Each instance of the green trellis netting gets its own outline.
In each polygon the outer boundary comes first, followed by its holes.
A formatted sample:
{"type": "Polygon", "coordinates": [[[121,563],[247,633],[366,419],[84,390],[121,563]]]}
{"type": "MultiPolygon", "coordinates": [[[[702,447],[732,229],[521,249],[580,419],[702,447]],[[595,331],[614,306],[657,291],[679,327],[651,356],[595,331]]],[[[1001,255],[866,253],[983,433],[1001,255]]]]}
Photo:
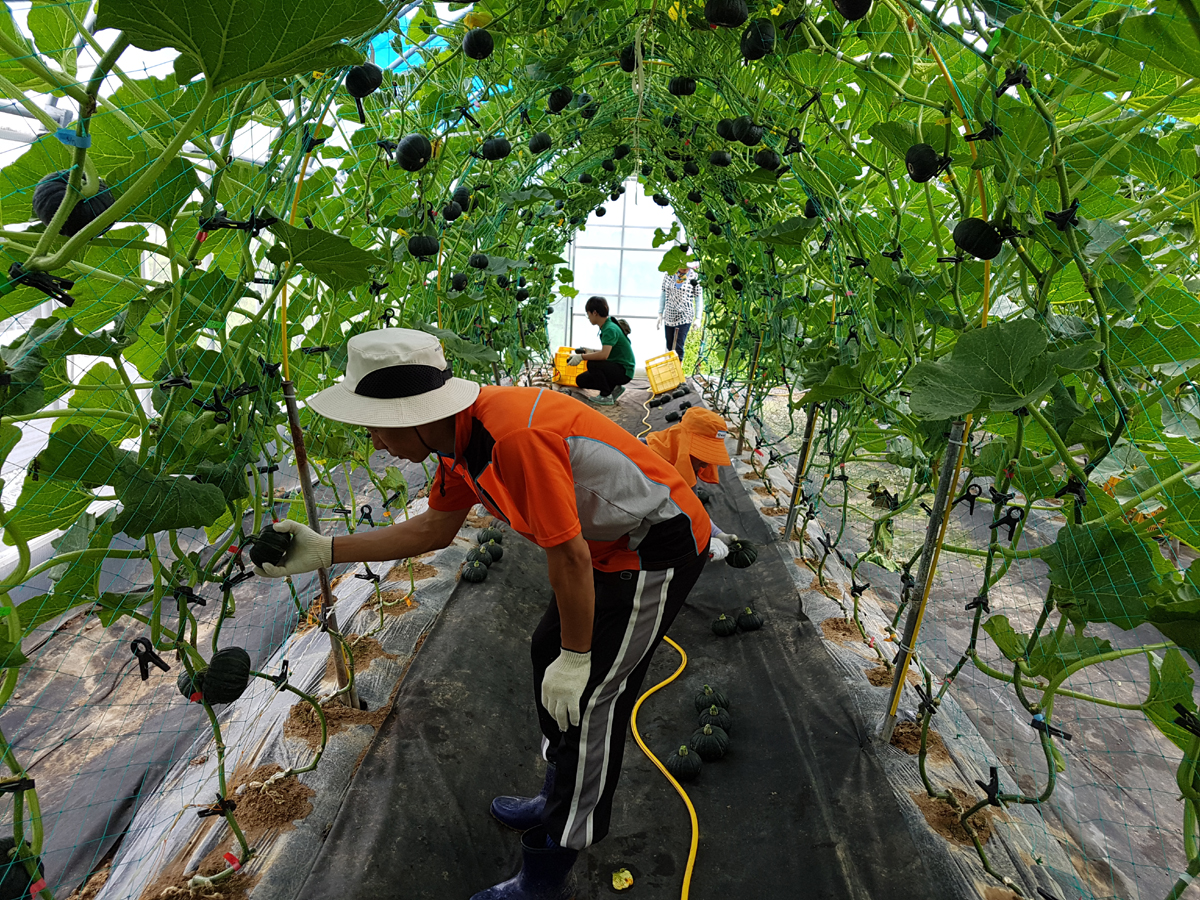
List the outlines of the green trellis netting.
{"type": "MultiPolygon", "coordinates": [[[[39,861],[48,844],[68,846],[76,809],[40,803],[36,760],[74,711],[36,698],[47,667],[126,666],[134,637],[154,687],[220,734],[211,681],[246,679],[220,635],[243,571],[240,551],[271,517],[306,518],[300,494],[276,491],[276,467],[295,460],[281,389],[294,382],[308,455],[323,484],[357,471],[374,502],[408,500],[401,472],[371,470],[367,435],[306,413],[302,400],[343,372],[347,337],[383,325],[423,329],[440,337],[457,373],[485,382],[526,382],[551,359],[546,320],[579,294],[564,255],[573,234],[635,181],[681,224],[656,236],[664,272],[697,261],[708,300],[701,339],[687,360],[756,436],[752,449],[808,476],[792,512],[825,528],[826,559],[840,553],[860,581],[892,575],[899,586],[880,662],[892,667],[910,609],[923,603],[920,556],[940,489],[957,514],[978,505],[978,528],[947,527],[915,661],[929,698],[916,713],[925,731],[940,699],[973,679],[972,715],[1012,710],[1027,755],[1006,760],[1018,790],[997,800],[1037,806],[1062,829],[1126,834],[1118,876],[1076,847],[1076,894],[1178,898],[1200,871],[1200,723],[1193,688],[1200,647],[1200,298],[1200,17],[1190,0],[1155,6],[1088,0],[681,0],[273,3],[268,0],[31,0],[0,9],[0,118],[30,132],[0,156],[0,449],[5,486],[0,522],[12,560],[0,586],[0,723],[13,867],[20,894],[68,895],[78,886],[39,861]],[[1056,781],[1159,791],[1099,825],[1056,804],[1056,781]],[[1085,737],[1101,711],[1138,738],[1123,746],[1085,737]],[[119,652],[83,631],[93,620],[124,635],[119,652]],[[68,652],[47,656],[66,622],[77,637],[68,652]]],[[[253,854],[231,808],[217,807],[237,838],[223,880],[253,854]]],[[[272,589],[307,617],[310,598],[279,582],[272,589]]]]}

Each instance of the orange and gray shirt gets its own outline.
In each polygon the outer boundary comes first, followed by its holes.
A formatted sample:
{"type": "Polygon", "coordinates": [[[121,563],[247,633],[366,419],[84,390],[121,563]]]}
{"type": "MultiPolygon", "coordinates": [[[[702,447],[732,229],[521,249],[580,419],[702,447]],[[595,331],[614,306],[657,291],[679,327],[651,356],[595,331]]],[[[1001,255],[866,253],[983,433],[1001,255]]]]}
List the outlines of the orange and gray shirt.
{"type": "Polygon", "coordinates": [[[554,547],[582,533],[589,545],[594,568],[604,571],[671,568],[706,550],[712,529],[706,510],[673,466],[614,422],[574,398],[547,389],[484,386],[474,404],[457,414],[455,456],[440,456],[430,495],[430,507],[442,511],[462,510],[480,502],[492,514],[541,547],[554,547]]]}

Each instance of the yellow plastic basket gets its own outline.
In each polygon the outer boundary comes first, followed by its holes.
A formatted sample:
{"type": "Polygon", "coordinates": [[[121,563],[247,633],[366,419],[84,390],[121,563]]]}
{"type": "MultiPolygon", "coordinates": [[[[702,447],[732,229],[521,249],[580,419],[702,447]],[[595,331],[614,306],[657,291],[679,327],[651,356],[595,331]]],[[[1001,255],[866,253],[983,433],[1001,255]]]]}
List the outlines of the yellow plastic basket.
{"type": "Polygon", "coordinates": [[[575,352],[573,347],[560,347],[555,356],[552,382],[559,385],[570,386],[577,386],[576,377],[587,369],[587,363],[582,361],[579,365],[573,366],[568,364],[568,359],[575,352]]]}
{"type": "Polygon", "coordinates": [[[676,352],[669,352],[646,361],[645,365],[652,394],[658,394],[673,390],[681,385],[685,381],[681,362],[676,352]]]}

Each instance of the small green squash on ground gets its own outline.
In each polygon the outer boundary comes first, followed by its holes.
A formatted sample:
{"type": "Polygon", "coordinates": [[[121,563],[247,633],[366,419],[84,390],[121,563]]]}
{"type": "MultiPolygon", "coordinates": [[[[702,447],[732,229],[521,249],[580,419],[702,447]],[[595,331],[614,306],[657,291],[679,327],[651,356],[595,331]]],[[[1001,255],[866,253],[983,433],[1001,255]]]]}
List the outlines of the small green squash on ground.
{"type": "Polygon", "coordinates": [[[478,543],[483,544],[493,540],[497,543],[502,543],[504,535],[503,531],[497,528],[488,527],[481,530],[478,536],[478,543]]]}
{"type": "Polygon", "coordinates": [[[422,134],[414,133],[404,136],[398,143],[396,153],[396,161],[399,166],[406,171],[419,171],[427,164],[432,156],[432,143],[422,134]]]}
{"type": "Polygon", "coordinates": [[[737,617],[737,626],[744,631],[754,631],[760,629],[763,624],[763,620],[761,616],[754,611],[752,607],[746,606],[737,617]]]}
{"type": "Polygon", "coordinates": [[[728,711],[716,705],[712,705],[707,709],[702,711],[699,716],[699,726],[702,727],[708,725],[719,727],[727,733],[731,730],[732,718],[728,711]]]}
{"type": "Polygon", "coordinates": [[[722,637],[732,636],[737,630],[737,625],[736,620],[722,613],[711,623],[711,629],[715,635],[722,637]]]}
{"type": "Polygon", "coordinates": [[[480,549],[485,550],[490,556],[493,563],[498,562],[503,558],[504,551],[500,543],[494,540],[492,540],[480,545],[480,549]]]}
{"type": "Polygon", "coordinates": [[[470,550],[466,556],[467,562],[479,562],[486,566],[490,567],[494,560],[490,552],[482,545],[470,550]]]}
{"type": "Polygon", "coordinates": [[[693,781],[700,773],[702,766],[702,760],[699,754],[691,753],[686,745],[681,745],[676,752],[670,755],[665,759],[664,764],[671,776],[681,783],[687,783],[693,781]]]}
{"type": "Polygon", "coordinates": [[[726,563],[730,566],[736,568],[747,568],[756,561],[758,553],[758,547],[750,541],[738,540],[729,544],[729,552],[726,558],[726,563]]]}
{"type": "Polygon", "coordinates": [[[479,561],[469,561],[463,566],[462,573],[462,580],[472,583],[478,583],[484,581],[488,574],[488,566],[479,561]]]}
{"type": "Polygon", "coordinates": [[[702,760],[706,762],[712,762],[720,759],[726,754],[729,744],[729,738],[726,732],[718,726],[705,725],[694,732],[689,742],[689,748],[699,754],[702,760]]]}
{"type": "MultiPolygon", "coordinates": [[[[59,171],[44,176],[35,187],[32,202],[34,216],[45,225],[49,225],[58,209],[66,192],[70,173],[66,171],[59,171]]],[[[106,183],[100,178],[98,191],[92,197],[78,199],[62,227],[60,233],[69,237],[81,230],[113,205],[114,199],[106,183]]]]}
{"type": "Polygon", "coordinates": [[[275,531],[272,524],[268,523],[255,538],[249,549],[250,558],[254,565],[259,566],[266,564],[277,566],[281,564],[291,544],[292,538],[291,533],[275,531]]]}
{"type": "Polygon", "coordinates": [[[694,701],[697,714],[713,705],[716,705],[724,709],[728,709],[730,704],[726,696],[718,690],[706,684],[703,688],[696,696],[694,701]]]}
{"type": "Polygon", "coordinates": [[[208,667],[204,672],[202,691],[203,699],[211,704],[225,704],[234,702],[239,699],[248,687],[251,675],[251,661],[248,653],[240,647],[230,647],[217,651],[210,660],[208,667]]]}

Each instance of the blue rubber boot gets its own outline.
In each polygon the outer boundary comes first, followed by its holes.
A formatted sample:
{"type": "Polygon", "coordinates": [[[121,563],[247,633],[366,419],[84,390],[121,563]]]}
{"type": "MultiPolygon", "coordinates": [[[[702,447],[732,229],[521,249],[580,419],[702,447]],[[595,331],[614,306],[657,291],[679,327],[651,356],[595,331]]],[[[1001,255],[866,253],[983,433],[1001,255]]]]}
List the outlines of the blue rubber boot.
{"type": "Polygon", "coordinates": [[[577,886],[573,868],[579,851],[561,847],[548,837],[545,827],[539,826],[522,834],[523,867],[515,877],[474,895],[470,900],[573,900],[577,886]]]}
{"type": "Polygon", "coordinates": [[[554,787],[556,767],[551,763],[547,769],[544,782],[540,792],[536,797],[530,798],[507,796],[496,797],[491,803],[491,813],[502,824],[517,831],[525,832],[542,824],[542,814],[548,798],[554,787]]]}

